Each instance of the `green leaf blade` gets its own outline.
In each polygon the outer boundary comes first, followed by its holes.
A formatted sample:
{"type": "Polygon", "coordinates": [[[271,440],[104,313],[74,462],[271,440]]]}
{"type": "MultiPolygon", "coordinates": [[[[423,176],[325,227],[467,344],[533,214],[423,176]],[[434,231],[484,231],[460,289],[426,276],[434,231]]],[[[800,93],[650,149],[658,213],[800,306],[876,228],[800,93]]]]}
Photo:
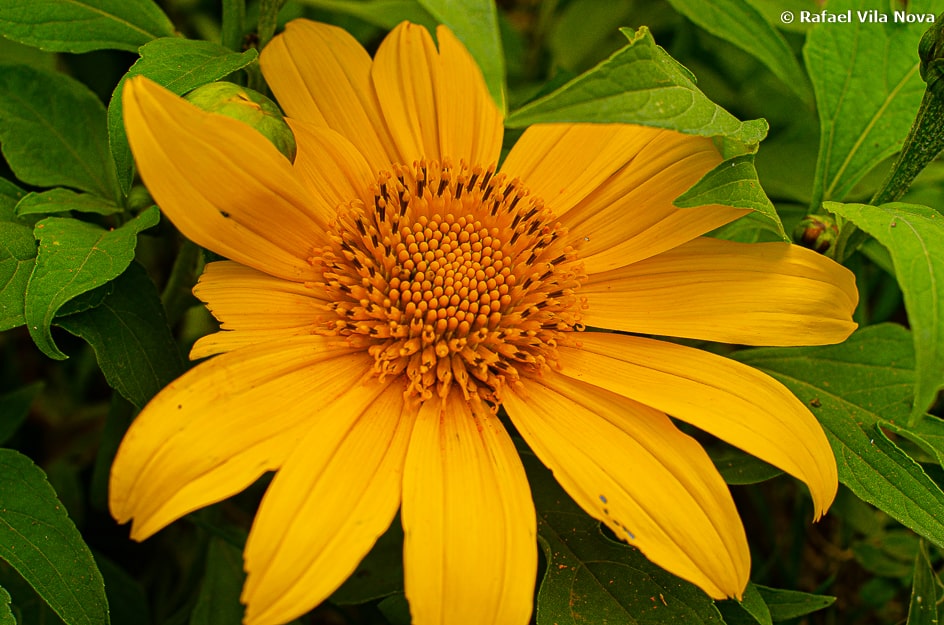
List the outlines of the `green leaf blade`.
{"type": "Polygon", "coordinates": [[[919,547],[915,560],[912,591],[906,625],[938,625],[938,609],[937,604],[940,596],[939,583],[930,559],[926,545],[922,542],[919,547]]]}
{"type": "Polygon", "coordinates": [[[115,289],[97,306],[89,310],[56,319],[55,324],[84,339],[93,347],[100,367],[108,384],[140,410],[160,390],[184,371],[184,364],[173,336],[168,326],[157,290],[142,267],[136,263],[132,263],[113,283],[115,289]]]}
{"type": "Polygon", "coordinates": [[[2,587],[0,587],[0,625],[16,625],[16,620],[11,610],[10,601],[11,603],[11,598],[8,592],[2,587]]]}
{"type": "MultiPolygon", "coordinates": [[[[839,25],[826,23],[818,24],[809,32],[803,55],[815,91],[821,131],[812,206],[816,209],[822,200],[842,200],[869,171],[900,149],[918,109],[925,86],[919,75],[917,45],[928,24],[874,23],[858,20],[857,11],[873,11],[888,16],[888,3],[883,0],[837,0],[828,6],[831,13],[853,13],[852,23],[839,25]]],[[[916,0],[908,5],[908,13],[939,13],[944,6],[939,0],[916,0]]]]}
{"type": "Polygon", "coordinates": [[[742,122],[707,98],[695,85],[693,76],[655,43],[647,28],[643,27],[636,31],[622,29],[630,43],[606,60],[553,92],[526,105],[511,114],[506,121],[508,127],[522,127],[537,123],[569,122],[612,123],[630,123],[670,129],[689,134],[726,137],[748,146],[757,144],[766,136],[767,124],[763,119],[742,122]]]}
{"type": "Polygon", "coordinates": [[[24,313],[30,333],[38,347],[51,358],[62,359],[66,357],[54,344],[49,328],[55,315],[64,304],[75,297],[105,284],[121,274],[132,261],[139,232],[155,225],[160,217],[157,208],[153,207],[118,229],[107,231],[97,226],[69,218],[49,217],[37,223],[34,233],[39,243],[39,251],[26,293],[24,313]]]}
{"type": "Polygon", "coordinates": [[[761,13],[745,0],[716,0],[712,2],[702,2],[698,0],[670,0],[671,5],[690,20],[712,34],[721,38],[751,54],[761,62],[805,103],[813,103],[813,94],[810,81],[784,38],[764,17],[761,13]]]}
{"type": "Polygon", "coordinates": [[[916,361],[915,399],[910,423],[915,423],[934,401],[938,390],[944,385],[944,247],[940,244],[944,239],[944,216],[931,208],[903,203],[892,203],[876,207],[859,204],[830,203],[823,204],[827,209],[852,222],[879,241],[891,254],[896,276],[902,290],[914,341],[916,361]]]}
{"type": "Polygon", "coordinates": [[[42,471],[26,457],[13,450],[0,449],[0,473],[4,478],[0,483],[0,558],[9,563],[36,591],[63,620],[68,625],[109,625],[108,607],[101,575],[91,554],[42,471]]]}
{"type": "Polygon", "coordinates": [[[56,188],[41,192],[32,192],[23,197],[16,206],[16,214],[20,217],[27,215],[62,213],[72,211],[98,214],[106,216],[119,213],[124,210],[116,204],[97,195],[85,193],[78,193],[66,188],[56,188]]]}
{"type": "Polygon", "coordinates": [[[141,58],[130,68],[114,90],[107,112],[107,126],[110,145],[122,191],[127,192],[130,188],[133,176],[133,158],[127,141],[122,115],[122,90],[125,80],[136,75],[144,75],[178,95],[183,94],[201,85],[221,79],[247,66],[258,57],[255,50],[237,53],[210,42],[177,38],[161,38],[144,45],[140,50],[141,58]]]}
{"type": "Polygon", "coordinates": [[[911,337],[907,330],[892,324],[880,324],[857,331],[844,344],[824,347],[751,349],[735,352],[733,358],[767,373],[787,386],[798,398],[809,406],[822,424],[836,457],[840,481],[861,499],[877,507],[904,525],[940,546],[944,546],[944,521],[939,513],[944,507],[944,492],[928,477],[917,463],[889,440],[878,426],[881,419],[906,421],[910,413],[914,373],[914,353],[911,337]]]}
{"type": "Polygon", "coordinates": [[[25,295],[30,276],[34,269],[37,252],[37,245],[30,228],[18,223],[0,221],[0,332],[26,323],[24,311],[25,295]]]}
{"type": "Polygon", "coordinates": [[[157,37],[172,36],[174,32],[173,24],[152,0],[7,0],[0,4],[0,34],[19,42],[49,51],[79,53],[105,49],[136,51],[138,47],[157,37]]]}
{"type": "Polygon", "coordinates": [[[84,85],[62,74],[47,72],[23,65],[0,66],[0,147],[15,175],[24,182],[41,187],[68,186],[104,197],[117,199],[117,181],[109,157],[104,107],[97,97],[84,85]]]}

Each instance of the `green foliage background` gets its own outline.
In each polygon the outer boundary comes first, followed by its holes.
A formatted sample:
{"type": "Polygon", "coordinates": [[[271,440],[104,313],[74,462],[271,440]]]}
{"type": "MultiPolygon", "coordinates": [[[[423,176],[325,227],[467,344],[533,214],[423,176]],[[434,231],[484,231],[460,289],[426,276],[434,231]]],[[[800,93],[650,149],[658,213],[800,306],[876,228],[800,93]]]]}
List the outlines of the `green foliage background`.
{"type": "MultiPolygon", "coordinates": [[[[940,623],[942,616],[941,554],[944,549],[944,423],[939,395],[944,377],[944,165],[933,159],[942,148],[926,129],[915,131],[923,152],[895,160],[921,107],[931,128],[944,126],[923,79],[936,80],[935,59],[919,59],[919,42],[931,24],[913,18],[944,12],[944,0],[702,0],[506,0],[497,5],[485,0],[0,0],[0,337],[0,625],[230,625],[241,621],[242,543],[264,484],[182,520],[139,546],[107,514],[107,475],[118,443],[137,410],[187,366],[181,354],[214,323],[189,292],[204,262],[203,253],[163,221],[137,179],[121,121],[120,85],[127,76],[144,74],[180,94],[221,78],[263,89],[256,51],[288,19],[302,16],[340,24],[371,49],[400,20],[450,26],[478,60],[493,95],[506,112],[507,145],[529,124],[558,121],[639,123],[713,137],[727,160],[676,201],[683,208],[718,202],[751,209],[754,213],[714,234],[741,241],[786,240],[806,214],[836,218],[838,236],[826,252],[854,270],[862,298],[858,331],[839,347],[736,349],[704,345],[767,372],[787,385],[820,419],[836,455],[842,487],[829,516],[811,528],[811,503],[796,483],[774,469],[714,440],[703,441],[734,492],[752,544],[753,579],[742,602],[712,602],[700,591],[648,563],[637,551],[610,538],[562,492],[546,470],[523,449],[538,512],[542,567],[534,619],[538,625],[700,623],[757,624],[788,623],[940,623]],[[855,16],[849,24],[811,23],[782,17],[826,11],[855,16]],[[913,21],[896,22],[895,11],[908,12],[913,21]]],[[[403,624],[410,620],[402,589],[400,526],[396,522],[345,585],[300,623],[403,624]]]]}

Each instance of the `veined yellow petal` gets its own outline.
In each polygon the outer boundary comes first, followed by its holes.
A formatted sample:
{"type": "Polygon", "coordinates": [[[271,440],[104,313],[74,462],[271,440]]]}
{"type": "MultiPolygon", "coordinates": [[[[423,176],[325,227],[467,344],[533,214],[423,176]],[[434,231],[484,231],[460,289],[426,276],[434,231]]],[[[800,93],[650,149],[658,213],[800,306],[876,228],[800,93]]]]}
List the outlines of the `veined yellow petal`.
{"type": "Polygon", "coordinates": [[[371,58],[359,43],[346,31],[336,26],[298,19],[288,23],[283,33],[272,40],[261,53],[260,63],[264,76],[283,109],[289,117],[333,129],[349,140],[361,153],[370,165],[372,175],[387,170],[398,154],[382,117],[370,80],[371,58]]]}
{"type": "Polygon", "coordinates": [[[526,625],[531,612],[537,563],[536,520],[526,476],[514,446],[496,416],[478,402],[471,405],[454,391],[443,406],[436,400],[423,403],[410,443],[404,475],[402,517],[405,534],[404,557],[406,595],[409,600],[414,625],[464,625],[472,623],[512,625],[526,625]]]}
{"type": "Polygon", "coordinates": [[[810,490],[818,518],[826,511],[835,496],[838,480],[835,459],[821,426],[801,402],[776,380],[750,367],[714,354],[676,344],[639,337],[592,332],[581,335],[579,348],[561,347],[559,353],[562,374],[606,389],[652,407],[693,425],[781,469],[806,483],[810,490]]]}
{"type": "Polygon", "coordinates": [[[703,588],[712,598],[741,597],[749,577],[750,557],[743,528],[727,487],[707,455],[696,441],[679,431],[663,413],[608,391],[552,372],[540,377],[526,379],[521,389],[508,390],[503,402],[515,426],[538,457],[552,470],[556,478],[580,506],[663,568],[703,588]]]}
{"type": "Polygon", "coordinates": [[[314,246],[323,236],[331,214],[329,208],[318,203],[308,194],[295,177],[290,163],[271,143],[255,130],[233,119],[202,111],[142,76],[127,80],[123,91],[124,117],[129,142],[142,177],[152,195],[165,213],[184,235],[198,244],[236,261],[285,279],[306,280],[315,276],[308,259],[314,246]]]}
{"type": "Polygon", "coordinates": [[[441,160],[444,155],[440,152],[440,128],[436,97],[441,78],[438,52],[430,35],[424,27],[404,22],[394,28],[378,48],[371,71],[371,79],[386,123],[396,145],[399,163],[408,164],[420,159],[441,160]]]}
{"type": "Polygon", "coordinates": [[[440,75],[447,78],[436,82],[436,96],[439,115],[439,131],[442,155],[453,159],[457,163],[464,159],[468,164],[486,166],[497,163],[502,145],[503,123],[501,113],[489,93],[480,69],[466,49],[445,26],[439,26],[436,33],[439,46],[440,75]]]}
{"type": "Polygon", "coordinates": [[[560,216],[562,224],[567,227],[587,271],[596,272],[626,265],[670,249],[740,217],[748,211],[722,206],[707,206],[694,209],[679,209],[672,206],[674,201],[722,160],[709,139],[658,129],[633,125],[558,124],[531,126],[514,146],[502,168],[503,172],[519,177],[528,188],[560,216]]]}
{"type": "Polygon", "coordinates": [[[360,152],[341,135],[331,130],[296,120],[287,120],[295,135],[299,146],[293,166],[298,176],[316,196],[323,199],[325,204],[335,210],[340,205],[359,200],[368,205],[374,200],[369,191],[376,182],[376,176],[360,152]]]}
{"type": "Polygon", "coordinates": [[[110,506],[113,516],[121,523],[133,518],[132,537],[140,541],[185,514],[241,491],[265,472],[278,468],[321,409],[346,393],[364,393],[377,382],[368,376],[373,360],[365,354],[352,352],[343,341],[313,335],[272,342],[221,355],[194,368],[161,391],[133,422],[118,451],[111,471],[110,506]]]}
{"type": "Polygon", "coordinates": [[[842,342],[857,327],[851,317],[858,300],[854,275],[842,266],[808,249],[784,243],[746,244],[707,238],[700,238],[676,248],[626,267],[591,275],[579,292],[589,302],[581,320],[588,325],[616,330],[754,345],[816,345],[842,342]]]}
{"type": "Polygon", "coordinates": [[[200,338],[191,350],[191,359],[197,359],[257,343],[276,340],[286,337],[312,333],[319,319],[325,315],[328,303],[325,293],[308,284],[283,280],[231,261],[221,261],[208,264],[194,289],[194,293],[221,323],[223,331],[200,338]]]}
{"type": "Polygon", "coordinates": [[[359,406],[340,408],[339,401],[326,405],[309,431],[285,461],[264,496],[246,546],[247,579],[242,598],[247,605],[246,625],[281,625],[309,611],[339,587],[390,524],[399,506],[404,460],[415,415],[405,413],[402,386],[396,383],[385,386],[376,383],[370,392],[354,388],[347,393],[359,395],[359,406]]]}

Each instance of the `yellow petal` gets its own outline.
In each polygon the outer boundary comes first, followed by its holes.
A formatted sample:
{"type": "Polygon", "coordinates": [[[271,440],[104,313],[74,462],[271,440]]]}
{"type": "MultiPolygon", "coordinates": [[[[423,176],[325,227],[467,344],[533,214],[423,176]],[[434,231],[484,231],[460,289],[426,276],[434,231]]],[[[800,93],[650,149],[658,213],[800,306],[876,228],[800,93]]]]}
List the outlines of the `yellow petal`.
{"type": "Polygon", "coordinates": [[[672,250],[622,268],[591,275],[579,292],[589,303],[581,321],[591,326],[633,332],[754,345],[817,345],[841,342],[857,327],[851,317],[858,300],[854,275],[842,266],[810,250],[785,243],[743,244],[708,238],[699,238],[672,250]]]}
{"type": "Polygon", "coordinates": [[[531,612],[537,563],[536,520],[527,480],[514,446],[497,417],[479,403],[470,405],[454,392],[442,408],[436,400],[423,403],[412,437],[406,463],[403,486],[402,520],[405,532],[404,558],[406,595],[409,600],[414,625],[465,625],[473,623],[512,625],[526,625],[531,612]]]}
{"type": "Polygon", "coordinates": [[[744,215],[747,211],[721,206],[707,206],[694,209],[676,209],[672,203],[722,160],[709,139],[664,130],[632,125],[557,124],[533,126],[517,141],[501,170],[519,178],[557,214],[568,229],[587,271],[595,272],[623,266],[672,248],[744,215]]]}
{"type": "Polygon", "coordinates": [[[265,472],[278,468],[322,407],[342,393],[364,393],[361,380],[369,372],[373,360],[365,354],[353,353],[343,342],[313,335],[283,340],[224,354],[195,367],[162,390],[137,417],[123,440],[112,467],[110,486],[110,507],[113,515],[121,524],[133,518],[132,537],[140,541],[185,514],[241,491],[265,472]]]}
{"type": "Polygon", "coordinates": [[[428,31],[423,26],[402,22],[384,40],[377,51],[371,71],[371,78],[383,114],[390,132],[396,145],[400,163],[409,164],[416,160],[425,159],[441,160],[440,145],[440,127],[436,101],[436,93],[441,76],[438,55],[435,45],[428,31]]]}
{"type": "Polygon", "coordinates": [[[414,417],[404,413],[402,385],[396,383],[385,386],[376,383],[370,392],[359,389],[361,403],[355,408],[337,403],[326,405],[309,431],[281,467],[264,496],[247,542],[245,559],[248,576],[242,599],[247,604],[246,625],[281,625],[311,610],[343,583],[390,524],[399,506],[404,460],[414,417]]]}
{"type": "Polygon", "coordinates": [[[750,559],[745,533],[728,489],[704,450],[695,440],[679,431],[663,413],[590,384],[553,373],[525,381],[522,389],[508,392],[502,401],[512,421],[534,452],[553,472],[557,480],[582,508],[663,568],[703,588],[712,598],[741,597],[749,577],[750,559]]]}
{"type": "Polygon", "coordinates": [[[388,169],[397,153],[382,116],[370,80],[371,58],[349,33],[338,27],[297,18],[287,24],[284,33],[274,38],[261,52],[260,63],[265,78],[286,114],[290,117],[335,130],[355,145],[370,165],[372,174],[388,169]]]}
{"type": "Polygon", "coordinates": [[[287,120],[297,139],[298,149],[294,163],[295,171],[311,192],[332,209],[359,200],[368,206],[374,201],[369,189],[376,183],[376,177],[364,157],[350,142],[334,131],[311,124],[289,119],[287,120]]]}
{"type": "Polygon", "coordinates": [[[193,292],[221,323],[222,332],[206,336],[197,341],[191,353],[191,358],[197,359],[256,343],[304,334],[311,334],[320,317],[326,314],[328,302],[324,293],[307,284],[283,280],[230,261],[208,263],[193,292]]]}
{"type": "Polygon", "coordinates": [[[498,162],[503,136],[503,122],[501,113],[489,93],[480,69],[466,49],[445,26],[438,26],[437,33],[440,55],[440,76],[449,78],[436,82],[436,94],[442,155],[451,158],[457,163],[463,159],[469,164],[487,166],[498,162]]]}
{"type": "Polygon", "coordinates": [[[142,76],[126,81],[123,92],[124,118],[129,142],[142,177],[152,195],[165,213],[184,235],[200,245],[231,259],[283,278],[301,280],[314,278],[314,271],[308,260],[314,243],[322,237],[331,214],[327,208],[314,200],[298,182],[287,159],[261,134],[236,120],[202,111],[142,76]]]}
{"type": "Polygon", "coordinates": [[[746,365],[703,351],[671,343],[644,338],[606,333],[585,333],[579,337],[580,348],[560,348],[561,374],[587,382],[647,405],[693,425],[779,468],[805,482],[811,491],[817,517],[821,516],[833,501],[838,485],[835,459],[821,426],[801,402],[776,380],[746,365]]]}

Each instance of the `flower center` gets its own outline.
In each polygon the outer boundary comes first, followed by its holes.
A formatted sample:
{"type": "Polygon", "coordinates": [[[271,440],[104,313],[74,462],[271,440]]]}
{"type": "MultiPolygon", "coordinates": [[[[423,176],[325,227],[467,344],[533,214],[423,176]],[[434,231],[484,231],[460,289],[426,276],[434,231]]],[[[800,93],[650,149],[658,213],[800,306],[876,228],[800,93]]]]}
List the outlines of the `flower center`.
{"type": "Polygon", "coordinates": [[[583,305],[575,293],[583,278],[574,248],[565,244],[566,232],[539,198],[533,197],[515,180],[510,181],[490,168],[451,167],[447,162],[418,162],[412,167],[395,166],[393,171],[382,173],[373,190],[373,207],[357,201],[341,207],[328,245],[315,251],[313,262],[321,271],[331,313],[319,327],[321,333],[346,337],[352,345],[365,349],[375,360],[374,371],[379,377],[404,376],[406,396],[423,402],[436,396],[445,399],[455,384],[467,399],[475,395],[497,407],[503,385],[516,383],[522,374],[535,373],[556,362],[556,348],[572,331],[582,329],[578,314],[583,305]]]}

